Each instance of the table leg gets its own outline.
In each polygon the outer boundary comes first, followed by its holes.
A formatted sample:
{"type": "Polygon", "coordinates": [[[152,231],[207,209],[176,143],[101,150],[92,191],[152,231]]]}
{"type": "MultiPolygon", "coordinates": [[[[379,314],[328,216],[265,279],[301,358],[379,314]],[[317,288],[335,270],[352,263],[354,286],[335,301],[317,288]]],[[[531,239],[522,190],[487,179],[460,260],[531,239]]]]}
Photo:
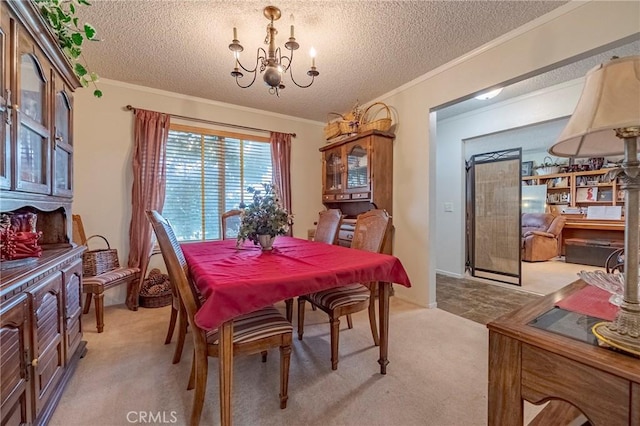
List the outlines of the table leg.
{"type": "Polygon", "coordinates": [[[380,357],[378,361],[380,365],[380,373],[384,375],[386,372],[386,367],[389,362],[387,358],[388,354],[388,337],[389,315],[389,296],[391,283],[381,282],[378,285],[379,318],[379,330],[380,334],[379,338],[380,342],[380,357]]]}
{"type": "Polygon", "coordinates": [[[221,426],[232,426],[231,415],[232,407],[231,403],[233,372],[233,320],[223,322],[219,329],[219,380],[220,402],[220,418],[221,426]]]}
{"type": "Polygon", "coordinates": [[[521,344],[517,340],[492,331],[489,331],[489,360],[488,383],[488,426],[523,426],[523,402],[521,392],[521,344]]]}

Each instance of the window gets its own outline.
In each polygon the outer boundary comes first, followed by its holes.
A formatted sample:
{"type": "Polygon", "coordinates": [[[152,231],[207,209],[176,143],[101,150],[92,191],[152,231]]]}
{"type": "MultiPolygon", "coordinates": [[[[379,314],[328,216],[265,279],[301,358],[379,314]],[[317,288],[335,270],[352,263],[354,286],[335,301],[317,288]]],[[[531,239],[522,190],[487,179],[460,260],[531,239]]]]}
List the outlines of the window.
{"type": "Polygon", "coordinates": [[[220,218],[223,212],[239,208],[241,203],[249,201],[252,196],[245,190],[249,186],[259,186],[263,183],[272,181],[271,147],[266,138],[229,133],[176,125],[171,125],[167,144],[166,173],[166,190],[163,214],[171,223],[179,241],[191,241],[221,239],[220,218]]]}

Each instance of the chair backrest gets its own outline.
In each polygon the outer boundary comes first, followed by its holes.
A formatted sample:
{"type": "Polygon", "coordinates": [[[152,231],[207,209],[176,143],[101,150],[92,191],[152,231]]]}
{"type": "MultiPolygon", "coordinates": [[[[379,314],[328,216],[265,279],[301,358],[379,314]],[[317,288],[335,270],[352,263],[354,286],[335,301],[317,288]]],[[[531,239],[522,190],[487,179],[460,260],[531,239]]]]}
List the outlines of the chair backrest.
{"type": "Polygon", "coordinates": [[[358,215],[351,245],[352,248],[373,252],[381,253],[389,229],[391,225],[391,218],[385,210],[379,209],[374,209],[358,215]]]}
{"type": "Polygon", "coordinates": [[[559,236],[567,219],[563,216],[557,216],[547,213],[523,213],[521,219],[522,226],[521,235],[523,235],[530,231],[539,231],[548,232],[556,236],[559,236]]]}
{"type": "Polygon", "coordinates": [[[72,217],[72,240],[75,244],[80,245],[86,245],[87,239],[84,229],[82,220],[80,215],[75,215],[75,213],[72,217]]]}
{"type": "Polygon", "coordinates": [[[339,231],[343,215],[339,209],[329,209],[319,213],[319,220],[318,220],[314,236],[314,241],[330,244],[335,244],[338,238],[339,231]]]}
{"type": "Polygon", "coordinates": [[[237,237],[240,228],[241,220],[241,216],[242,210],[236,210],[238,209],[228,211],[222,214],[221,219],[222,239],[233,239],[237,237]]]}
{"type": "Polygon", "coordinates": [[[146,214],[155,232],[158,243],[168,271],[170,281],[177,289],[188,316],[189,325],[195,330],[200,330],[195,323],[194,316],[197,311],[200,307],[200,303],[196,291],[188,277],[188,267],[184,255],[173,230],[169,222],[156,211],[147,211],[146,214]]]}

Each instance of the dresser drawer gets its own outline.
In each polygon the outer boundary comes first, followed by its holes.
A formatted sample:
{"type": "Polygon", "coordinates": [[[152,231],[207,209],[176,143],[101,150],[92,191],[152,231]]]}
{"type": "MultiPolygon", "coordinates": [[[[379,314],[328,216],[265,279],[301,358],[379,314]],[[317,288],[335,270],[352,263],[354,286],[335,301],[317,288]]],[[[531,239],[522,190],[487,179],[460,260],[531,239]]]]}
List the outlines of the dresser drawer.
{"type": "Polygon", "coordinates": [[[357,193],[351,194],[351,198],[354,199],[370,199],[370,192],[364,192],[362,193],[357,193]]]}
{"type": "Polygon", "coordinates": [[[333,194],[323,194],[323,201],[332,201],[336,199],[336,196],[333,194]]]}
{"type": "Polygon", "coordinates": [[[335,199],[338,200],[349,200],[351,198],[350,194],[337,194],[335,199]]]}

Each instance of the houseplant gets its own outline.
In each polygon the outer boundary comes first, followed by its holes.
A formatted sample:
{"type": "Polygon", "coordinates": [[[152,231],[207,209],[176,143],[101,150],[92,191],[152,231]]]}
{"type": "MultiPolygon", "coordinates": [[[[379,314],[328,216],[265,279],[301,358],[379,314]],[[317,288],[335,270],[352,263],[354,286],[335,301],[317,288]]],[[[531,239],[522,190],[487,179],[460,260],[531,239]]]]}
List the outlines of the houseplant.
{"type": "Polygon", "coordinates": [[[89,23],[80,23],[77,14],[77,9],[82,6],[88,6],[92,5],[86,0],[34,0],[41,14],[58,40],[59,45],[65,55],[70,61],[73,66],[73,70],[83,87],[88,87],[91,83],[94,87],[94,96],[100,98],[103,92],[97,88],[96,83],[99,77],[95,72],[91,72],[82,53],[83,41],[98,41],[95,28],[89,23]]]}
{"type": "Polygon", "coordinates": [[[270,250],[276,236],[286,234],[293,223],[292,216],[288,212],[281,204],[279,199],[276,194],[275,187],[273,184],[265,183],[263,185],[264,190],[248,187],[247,191],[252,194],[252,200],[249,204],[245,206],[241,215],[241,222],[237,240],[238,246],[248,239],[256,245],[260,244],[263,250],[270,250]]]}

